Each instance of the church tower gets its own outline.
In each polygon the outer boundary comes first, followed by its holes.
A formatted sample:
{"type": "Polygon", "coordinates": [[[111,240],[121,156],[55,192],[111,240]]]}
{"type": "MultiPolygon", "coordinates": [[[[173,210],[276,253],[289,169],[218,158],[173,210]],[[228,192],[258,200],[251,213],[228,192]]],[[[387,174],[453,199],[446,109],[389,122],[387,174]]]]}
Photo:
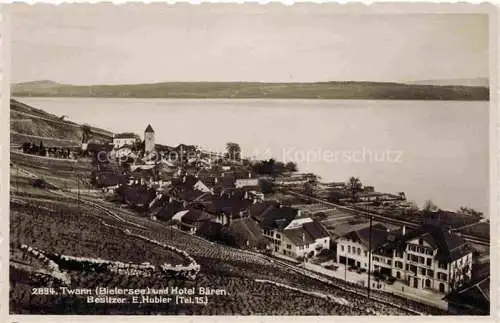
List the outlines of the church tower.
{"type": "Polygon", "coordinates": [[[145,144],[145,154],[148,154],[155,150],[155,136],[153,128],[149,124],[145,130],[144,136],[145,144]]]}

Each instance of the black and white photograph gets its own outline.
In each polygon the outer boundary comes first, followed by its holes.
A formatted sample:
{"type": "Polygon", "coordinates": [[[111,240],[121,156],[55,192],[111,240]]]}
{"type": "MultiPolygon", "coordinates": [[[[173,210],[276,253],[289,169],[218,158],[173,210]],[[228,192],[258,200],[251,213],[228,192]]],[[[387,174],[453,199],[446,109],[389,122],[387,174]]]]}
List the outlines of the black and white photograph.
{"type": "Polygon", "coordinates": [[[2,106],[2,121],[11,123],[5,157],[9,159],[9,169],[2,170],[8,204],[4,210],[3,247],[9,250],[3,266],[9,274],[2,293],[8,293],[9,322],[22,322],[26,316],[65,316],[290,316],[474,316],[493,319],[497,309],[498,250],[489,235],[497,237],[496,153],[494,125],[498,122],[490,90],[498,78],[490,72],[495,61],[491,43],[496,12],[491,5],[428,5],[424,11],[403,3],[392,6],[345,6],[338,4],[168,4],[15,4],[2,7],[8,21],[10,54],[10,107],[2,106]]]}

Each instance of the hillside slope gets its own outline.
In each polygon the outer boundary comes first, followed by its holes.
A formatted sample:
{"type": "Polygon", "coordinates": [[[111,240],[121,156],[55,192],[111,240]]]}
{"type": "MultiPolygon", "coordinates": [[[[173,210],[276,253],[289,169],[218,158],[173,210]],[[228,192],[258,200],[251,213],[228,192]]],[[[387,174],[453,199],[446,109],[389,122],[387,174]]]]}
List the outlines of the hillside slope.
{"type": "MultiPolygon", "coordinates": [[[[82,139],[82,130],[80,125],[70,121],[63,120],[57,116],[35,108],[16,100],[11,99],[10,110],[10,121],[11,133],[10,142],[15,145],[19,145],[25,142],[39,143],[41,139],[46,146],[73,147],[80,146],[82,139]]],[[[99,143],[112,140],[113,134],[107,130],[91,127],[92,136],[91,140],[99,143]]]]}
{"type": "Polygon", "coordinates": [[[270,83],[248,82],[175,82],[144,84],[81,86],[55,83],[47,81],[12,84],[12,94],[16,96],[84,97],[165,98],[260,98],[335,99],[371,99],[382,100],[386,99],[409,100],[489,100],[489,89],[485,87],[463,86],[442,86],[415,84],[370,82],[329,82],[307,83],[270,83]]]}

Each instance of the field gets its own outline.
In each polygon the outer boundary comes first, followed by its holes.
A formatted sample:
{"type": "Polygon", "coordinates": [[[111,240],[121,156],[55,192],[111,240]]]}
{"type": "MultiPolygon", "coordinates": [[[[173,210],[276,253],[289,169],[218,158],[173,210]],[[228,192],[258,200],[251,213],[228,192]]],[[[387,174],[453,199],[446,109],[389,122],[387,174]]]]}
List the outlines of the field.
{"type": "Polygon", "coordinates": [[[27,178],[32,179],[42,179],[60,188],[76,188],[78,185],[77,181],[80,177],[80,188],[89,188],[89,182],[92,169],[91,160],[81,159],[77,161],[67,160],[56,160],[15,152],[10,153],[11,161],[14,165],[10,168],[12,189],[20,182],[25,182],[27,178]]]}
{"type": "MultiPolygon", "coordinates": [[[[43,140],[45,146],[68,147],[73,147],[81,145],[82,135],[81,125],[66,120],[61,116],[57,116],[36,108],[30,106],[16,100],[11,100],[10,105],[10,122],[11,132],[10,141],[14,144],[20,145],[24,142],[32,142],[36,144],[43,140]]],[[[112,133],[105,130],[92,127],[92,139],[97,142],[109,141],[112,137],[112,133]]]]}
{"type": "Polygon", "coordinates": [[[79,208],[74,205],[74,201],[55,201],[46,198],[41,206],[41,200],[24,202],[17,200],[11,202],[11,222],[10,239],[11,251],[16,249],[23,244],[38,248],[47,252],[63,254],[69,256],[97,258],[114,261],[140,263],[148,261],[157,267],[164,263],[183,264],[183,258],[158,246],[124,234],[120,231],[102,224],[102,219],[107,223],[117,222],[114,218],[95,217],[92,210],[83,205],[79,208]]]}

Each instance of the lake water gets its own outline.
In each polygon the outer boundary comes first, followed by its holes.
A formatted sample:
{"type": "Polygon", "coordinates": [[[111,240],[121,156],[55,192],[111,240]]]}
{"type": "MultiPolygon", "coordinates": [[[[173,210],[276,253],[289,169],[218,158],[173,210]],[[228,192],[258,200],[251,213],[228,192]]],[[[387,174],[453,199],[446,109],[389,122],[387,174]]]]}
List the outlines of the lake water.
{"type": "Polygon", "coordinates": [[[376,190],[387,192],[406,192],[407,198],[421,205],[429,198],[441,208],[454,210],[463,205],[488,213],[489,187],[489,143],[488,136],[489,104],[485,102],[434,101],[296,100],[238,100],[120,99],[84,98],[20,98],[22,102],[58,115],[67,115],[71,121],[84,122],[116,132],[133,131],[142,135],[149,122],[155,130],[156,143],[174,146],[180,143],[199,145],[212,150],[223,151],[227,141],[239,143],[245,154],[262,158],[273,157],[280,160],[296,159],[300,171],[315,172],[327,181],[345,181],[351,176],[358,176],[364,184],[375,186],[376,190]]]}

